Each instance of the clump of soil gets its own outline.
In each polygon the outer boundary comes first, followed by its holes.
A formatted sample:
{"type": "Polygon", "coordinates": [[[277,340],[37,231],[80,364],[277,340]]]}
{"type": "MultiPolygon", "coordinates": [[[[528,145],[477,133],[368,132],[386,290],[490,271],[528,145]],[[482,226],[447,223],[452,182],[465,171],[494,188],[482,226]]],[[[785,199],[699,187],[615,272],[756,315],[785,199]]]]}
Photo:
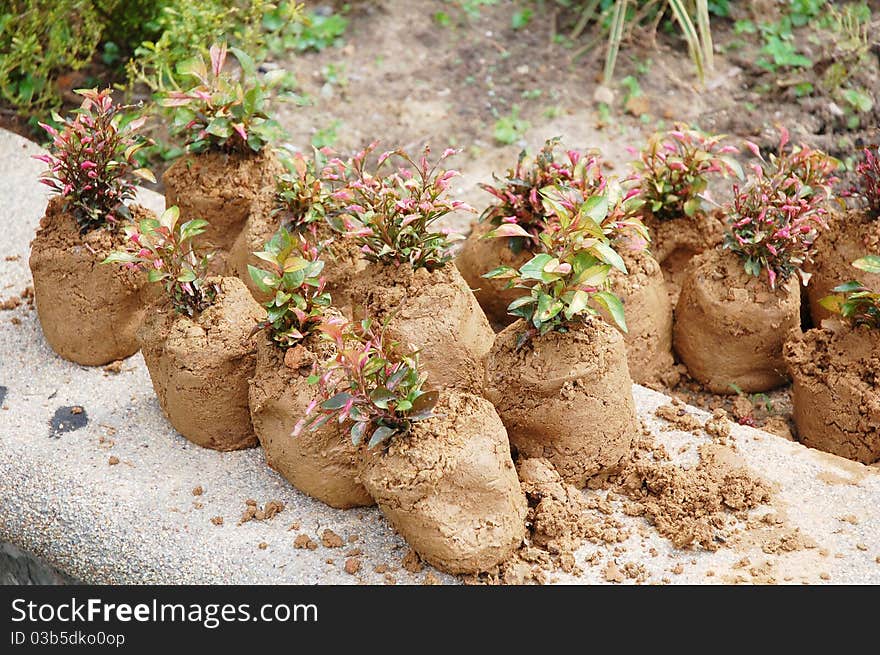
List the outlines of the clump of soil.
{"type": "Polygon", "coordinates": [[[246,507],[239,521],[239,526],[252,520],[261,521],[266,521],[270,520],[283,511],[285,507],[283,502],[276,500],[267,501],[261,508],[255,499],[249,499],[245,501],[246,507]]]}
{"type": "Polygon", "coordinates": [[[699,448],[700,462],[695,468],[687,469],[655,458],[644,451],[638,451],[615,480],[615,488],[635,501],[626,508],[627,514],[644,517],[678,548],[698,546],[713,552],[729,540],[728,520],[731,513],[740,514],[770,501],[770,489],[766,483],[749,471],[732,449],[715,444],[704,444],[699,448]]]}
{"type": "Polygon", "coordinates": [[[785,355],[793,380],[793,416],[799,440],[809,446],[868,464],[880,461],[880,330],[866,326],[854,328],[836,324],[833,328],[814,329],[786,344],[785,355]]]}
{"type": "Polygon", "coordinates": [[[315,431],[306,430],[294,438],[292,433],[297,421],[304,417],[309,403],[319,395],[316,385],[309,385],[307,380],[313,364],[325,361],[334,355],[333,344],[312,334],[301,343],[285,351],[275,345],[266,334],[256,336],[256,369],[250,382],[249,397],[250,412],[255,432],[264,450],[268,464],[299,490],[333,507],[344,508],[373,505],[373,501],[360,481],[357,468],[357,452],[346,429],[333,420],[315,431]]]}
{"type": "Polygon", "coordinates": [[[675,313],[673,336],[675,350],[687,367],[690,375],[714,393],[736,393],[734,385],[744,392],[761,392],[783,385],[787,380],[782,348],[789,331],[800,329],[800,291],[796,277],[790,278],[774,291],[769,288],[765,279],[747,275],[738,256],[726,250],[716,249],[695,257],[682,285],[681,295],[675,313]]]}
{"type": "Polygon", "coordinates": [[[179,314],[167,303],[148,312],[137,335],[160,406],[178,432],[198,445],[217,450],[235,450],[256,445],[257,441],[252,428],[248,403],[248,379],[253,376],[256,362],[255,346],[249,337],[254,325],[265,317],[265,312],[253,299],[241,281],[236,278],[219,278],[208,281],[220,284],[220,291],[215,302],[194,319],[179,314]]]}
{"type": "Polygon", "coordinates": [[[869,254],[880,254],[880,221],[863,210],[850,210],[833,214],[828,229],[820,232],[812,248],[813,261],[808,263],[804,269],[812,275],[806,289],[810,314],[814,326],[819,327],[823,319],[830,318],[834,315],[820,305],[820,300],[833,293],[834,287],[852,280],[858,280],[869,287],[880,289],[880,274],[874,274],[853,268],[850,263],[869,254]]]}
{"type": "Polygon", "coordinates": [[[486,360],[486,395],[496,407],[508,431],[511,443],[523,458],[548,458],[565,481],[581,488],[594,475],[614,469],[630,452],[638,427],[623,339],[619,333],[599,317],[591,317],[580,324],[572,325],[567,333],[553,331],[530,340],[521,348],[516,348],[517,337],[527,328],[521,320],[509,326],[497,336],[493,347],[486,360]]]}
{"type": "MultiPolygon", "coordinates": [[[[65,359],[84,365],[97,366],[128,357],[139,349],[135,333],[144,316],[144,307],[154,296],[153,285],[148,285],[144,272],[123,269],[117,265],[100,265],[112,251],[123,249],[126,239],[123,231],[100,228],[81,234],[74,217],[62,210],[63,199],[52,198],[31,246],[30,267],[33,276],[37,313],[46,339],[55,352],[65,359]]],[[[130,209],[135,221],[154,215],[149,210],[133,204],[130,209]]]]}
{"type": "Polygon", "coordinates": [[[657,381],[673,367],[672,344],[672,309],[663,275],[657,261],[646,251],[634,252],[624,250],[622,254],[628,270],[626,275],[616,269],[610,274],[611,289],[623,302],[628,330],[624,337],[630,374],[634,382],[644,384],[657,381]]]}
{"type": "Polygon", "coordinates": [[[385,330],[389,339],[418,350],[422,370],[428,372],[430,384],[435,388],[450,387],[480,393],[482,389],[482,360],[491,347],[494,334],[482,310],[455,265],[450,263],[434,272],[421,268],[414,270],[408,265],[401,266],[370,264],[353,280],[350,291],[355,319],[370,317],[378,326],[387,323],[385,330]]]}
{"type": "MultiPolygon", "coordinates": [[[[275,205],[274,196],[259,198],[230,250],[227,260],[227,274],[239,277],[259,302],[269,299],[266,293],[259,290],[252,280],[248,271],[248,264],[260,268],[266,265],[252,253],[261,251],[282,225],[284,214],[273,213],[275,205]]],[[[367,265],[353,240],[344,238],[323,221],[317,221],[305,227],[303,233],[310,242],[327,244],[320,255],[325,262],[323,274],[327,282],[327,289],[331,294],[336,305],[342,307],[346,302],[346,293],[352,278],[367,265]]]]}
{"type": "Polygon", "coordinates": [[[669,284],[673,305],[677,302],[678,294],[687,270],[693,257],[706,251],[713,249],[722,242],[725,227],[723,215],[718,210],[709,213],[699,212],[692,217],[687,216],[661,221],[649,216],[645,221],[651,235],[651,250],[655,258],[660,264],[665,278],[669,284]]]}
{"type": "Polygon", "coordinates": [[[487,239],[483,238],[494,226],[489,223],[473,223],[471,233],[464,243],[455,263],[492,325],[504,328],[517,318],[508,314],[507,309],[512,301],[523,295],[523,289],[507,289],[507,279],[486,279],[481,276],[500,266],[510,266],[517,269],[530,260],[534,253],[524,248],[515,253],[509,245],[514,241],[508,237],[487,239]]]}
{"type": "Polygon", "coordinates": [[[415,423],[410,433],[393,437],[386,452],[376,449],[365,451],[361,475],[363,483],[391,523],[423,560],[448,573],[475,573],[490,569],[509,557],[521,543],[525,530],[526,501],[516,475],[504,427],[491,405],[486,400],[470,394],[447,390],[442,393],[432,419],[415,423]]]}
{"type": "Polygon", "coordinates": [[[251,212],[256,208],[258,201],[273,196],[275,187],[275,176],[283,172],[283,166],[272,151],[266,147],[261,153],[243,155],[212,152],[187,155],[179,159],[164,173],[162,180],[165,187],[166,206],[178,205],[183,220],[199,218],[209,221],[209,225],[205,232],[194,240],[198,246],[228,250],[233,244],[251,212]]]}

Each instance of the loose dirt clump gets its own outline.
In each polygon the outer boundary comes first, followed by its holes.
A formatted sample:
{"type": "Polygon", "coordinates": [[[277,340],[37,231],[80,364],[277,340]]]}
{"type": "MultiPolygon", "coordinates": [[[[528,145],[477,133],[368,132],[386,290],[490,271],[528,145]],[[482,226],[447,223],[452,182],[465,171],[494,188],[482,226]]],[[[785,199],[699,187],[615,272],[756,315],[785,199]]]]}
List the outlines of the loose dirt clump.
{"type": "Polygon", "coordinates": [[[565,482],[549,460],[542,458],[519,459],[517,469],[523,490],[527,497],[529,508],[526,520],[527,534],[521,546],[512,556],[495,568],[480,575],[466,578],[465,582],[484,584],[509,584],[544,583],[549,572],[558,570],[576,575],[583,573],[575,559],[575,551],[587,540],[597,543],[614,544],[624,541],[630,534],[611,514],[612,508],[606,500],[598,496],[587,497],[574,486],[565,482]]]}
{"type": "Polygon", "coordinates": [[[699,448],[700,462],[695,468],[686,469],[669,462],[657,461],[643,451],[638,451],[615,481],[614,488],[630,497],[634,502],[626,507],[627,513],[644,517],[678,548],[698,546],[713,552],[730,539],[728,520],[731,513],[741,513],[770,501],[770,488],[765,482],[752,474],[730,448],[713,444],[705,444],[699,448]]]}
{"type": "Polygon", "coordinates": [[[267,501],[261,509],[256,500],[249,499],[245,501],[246,508],[241,517],[239,523],[241,525],[252,520],[261,521],[266,521],[270,520],[283,511],[286,506],[281,501],[273,500],[267,501]]]}
{"type": "Polygon", "coordinates": [[[326,548],[343,548],[345,541],[336,533],[330,529],[325,529],[321,536],[321,543],[326,548]]]}

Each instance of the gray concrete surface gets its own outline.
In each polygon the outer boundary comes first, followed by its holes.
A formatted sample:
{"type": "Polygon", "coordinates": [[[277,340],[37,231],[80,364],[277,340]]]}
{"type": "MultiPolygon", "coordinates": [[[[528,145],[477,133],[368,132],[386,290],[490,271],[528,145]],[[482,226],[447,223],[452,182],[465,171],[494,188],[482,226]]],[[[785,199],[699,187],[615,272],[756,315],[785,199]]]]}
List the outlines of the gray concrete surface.
{"type": "MultiPolygon", "coordinates": [[[[428,570],[413,575],[399,567],[407,548],[375,509],[336,511],[297,492],[266,466],[260,449],[223,454],[197,448],[175,433],[159,411],[141,355],[126,360],[118,374],[75,365],[58,358],[45,344],[35,312],[24,306],[0,313],[0,539],[6,554],[34,556],[65,579],[72,578],[88,583],[421,583],[428,570]],[[283,501],[285,510],[269,521],[237,524],[247,499],[283,501]],[[293,539],[302,532],[317,540],[326,527],[355,542],[343,549],[294,549],[293,539]],[[85,420],[76,430],[56,431],[50,423],[63,420],[70,407],[83,407],[85,420]],[[359,547],[363,564],[356,577],[343,572],[344,551],[359,547]],[[200,485],[205,493],[195,497],[191,491],[200,485]]],[[[553,582],[603,583],[604,562],[613,558],[622,569],[628,562],[644,566],[644,582],[706,583],[729,581],[737,572],[736,563],[747,555],[754,564],[768,563],[777,582],[880,583],[880,476],[878,470],[843,460],[747,427],[735,427],[733,439],[747,465],[775,487],[773,510],[815,543],[813,548],[778,554],[763,553],[761,543],[709,552],[676,550],[642,519],[625,516],[615,500],[615,516],[633,528],[631,537],[616,548],[588,543],[576,554],[585,571],[580,578],[554,573],[553,582]],[[591,566],[584,562],[599,551],[603,565],[591,566]]],[[[31,282],[27,266],[28,246],[45,204],[45,195],[36,179],[42,165],[25,157],[39,150],[19,137],[0,131],[0,300],[19,294],[31,282]]],[[[694,462],[696,446],[709,438],[672,430],[653,413],[668,397],[635,385],[634,392],[641,417],[677,460],[694,462]]],[[[161,197],[144,192],[144,203],[161,208],[161,197]]],[[[47,580],[38,575],[21,575],[21,582],[47,580]]],[[[457,581],[434,572],[443,583],[457,581]]],[[[704,420],[705,413],[688,408],[704,420]]]]}

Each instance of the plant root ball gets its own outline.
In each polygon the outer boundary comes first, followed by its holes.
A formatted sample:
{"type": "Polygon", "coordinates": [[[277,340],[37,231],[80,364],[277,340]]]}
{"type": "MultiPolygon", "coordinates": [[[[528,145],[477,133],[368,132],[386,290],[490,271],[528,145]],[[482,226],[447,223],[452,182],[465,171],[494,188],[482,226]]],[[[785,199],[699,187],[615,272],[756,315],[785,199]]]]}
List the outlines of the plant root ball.
{"type": "Polygon", "coordinates": [[[522,457],[549,459],[566,482],[582,488],[594,475],[613,472],[630,453],[639,429],[622,335],[599,317],[589,317],[582,325],[574,325],[565,333],[554,331],[532,339],[517,351],[517,338],[527,327],[521,319],[498,334],[486,362],[486,396],[496,407],[508,432],[512,444],[522,457]]]}
{"type": "Polygon", "coordinates": [[[758,278],[747,275],[738,256],[726,250],[714,249],[694,258],[682,286],[681,295],[674,315],[673,342],[675,350],[691,375],[713,393],[732,394],[738,390],[748,393],[768,391],[786,383],[787,376],[781,349],[790,331],[800,329],[800,291],[796,277],[790,278],[774,291],[769,288],[765,277],[758,278]]]}
{"type": "Polygon", "coordinates": [[[524,539],[527,504],[512,461],[506,431],[490,402],[470,394],[447,389],[442,393],[433,418],[416,423],[409,434],[393,437],[387,452],[377,449],[364,451],[362,478],[365,486],[394,527],[423,559],[439,569],[452,574],[476,573],[489,570],[512,555],[524,539]]]}

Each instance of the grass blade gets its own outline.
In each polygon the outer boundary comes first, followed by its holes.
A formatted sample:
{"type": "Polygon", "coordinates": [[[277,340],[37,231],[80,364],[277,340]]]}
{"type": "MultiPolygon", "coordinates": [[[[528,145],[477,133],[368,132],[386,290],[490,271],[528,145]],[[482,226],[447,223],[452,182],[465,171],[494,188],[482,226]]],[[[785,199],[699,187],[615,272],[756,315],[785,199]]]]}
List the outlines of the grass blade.
{"type": "Polygon", "coordinates": [[[612,18],[611,29],[603,77],[603,82],[605,86],[610,86],[612,80],[623,32],[626,16],[627,0],[617,0],[612,18]]]}
{"type": "Polygon", "coordinates": [[[683,0],[669,0],[669,4],[675,18],[682,30],[683,35],[688,45],[689,53],[697,69],[698,77],[702,83],[704,79],[704,66],[703,55],[699,38],[693,23],[684,6],[683,0]]]}

